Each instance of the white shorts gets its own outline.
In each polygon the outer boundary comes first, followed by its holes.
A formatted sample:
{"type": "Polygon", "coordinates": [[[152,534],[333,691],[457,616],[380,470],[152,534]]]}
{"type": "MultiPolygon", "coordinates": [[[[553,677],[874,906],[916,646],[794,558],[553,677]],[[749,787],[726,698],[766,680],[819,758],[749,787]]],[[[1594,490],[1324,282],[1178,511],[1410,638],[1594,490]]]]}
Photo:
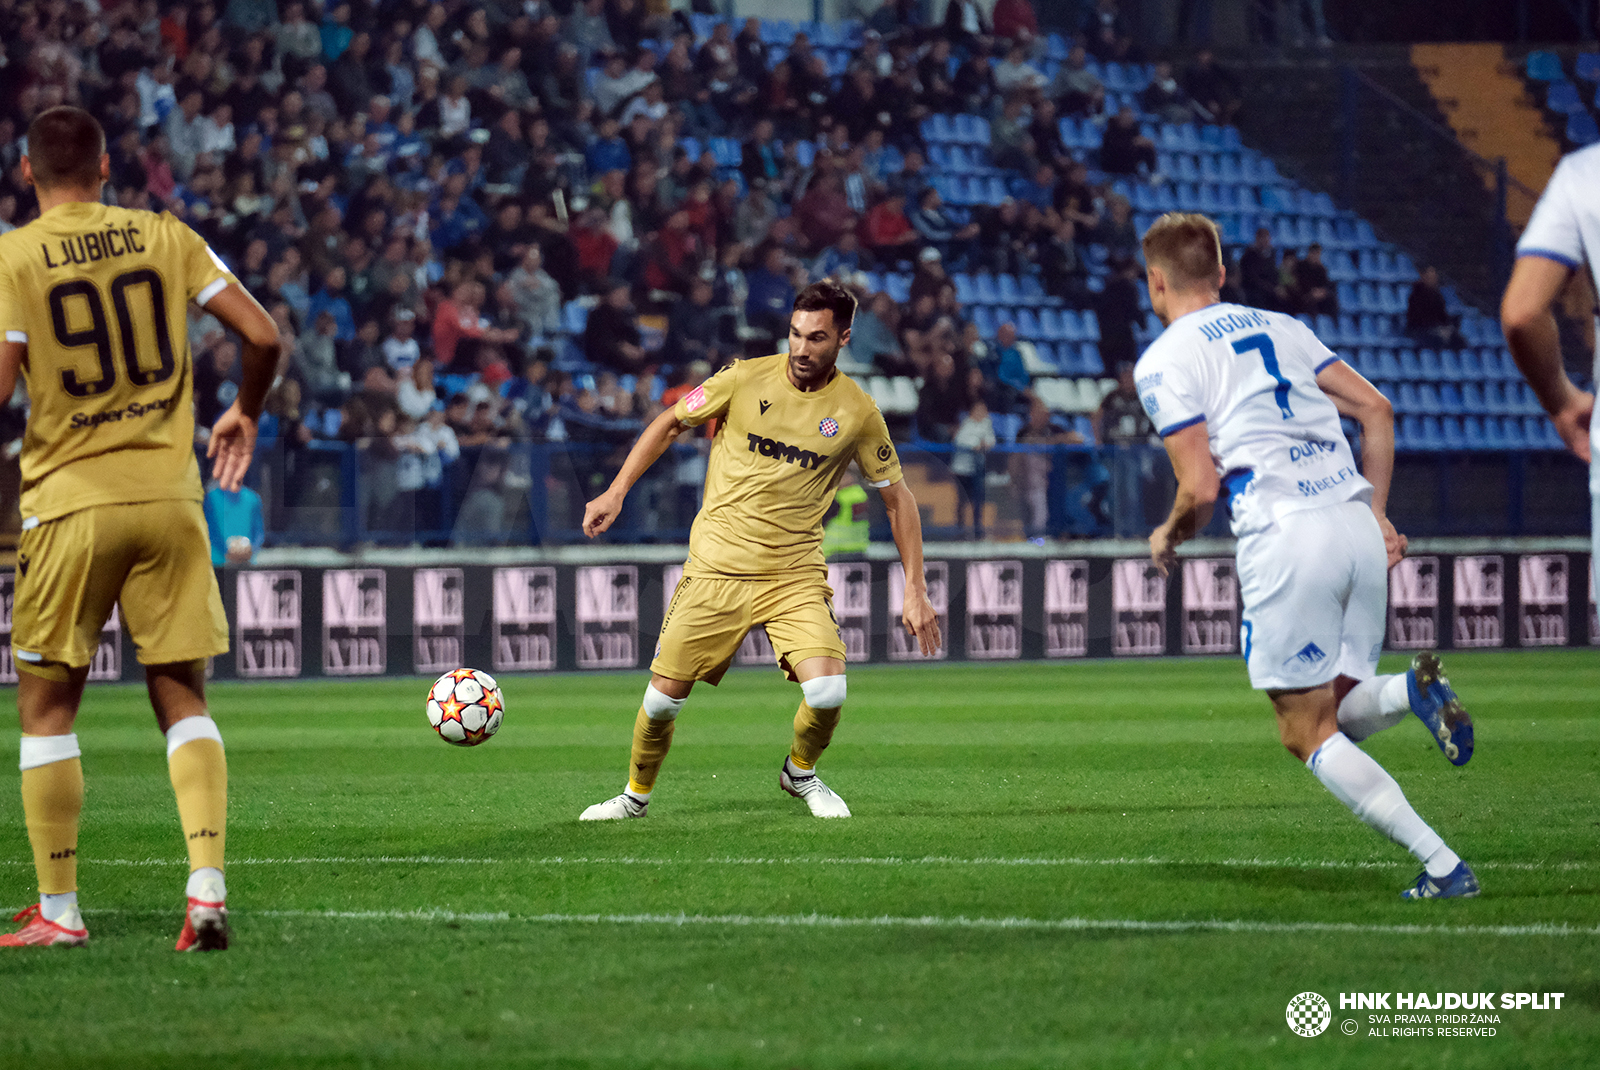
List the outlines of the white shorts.
{"type": "Polygon", "coordinates": [[[1316,687],[1342,675],[1363,681],[1375,673],[1385,636],[1387,596],[1387,555],[1378,522],[1365,502],[1354,501],[1288,514],[1269,529],[1240,538],[1237,549],[1237,564],[1244,609],[1240,641],[1254,689],[1290,690],[1316,687]]]}

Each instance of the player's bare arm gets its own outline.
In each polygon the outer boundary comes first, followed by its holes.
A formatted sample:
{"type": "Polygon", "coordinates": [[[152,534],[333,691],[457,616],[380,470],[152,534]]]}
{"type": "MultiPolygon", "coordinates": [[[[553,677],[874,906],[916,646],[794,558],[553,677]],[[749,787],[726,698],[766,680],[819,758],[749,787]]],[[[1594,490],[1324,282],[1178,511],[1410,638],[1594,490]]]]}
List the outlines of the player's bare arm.
{"type": "Polygon", "coordinates": [[[0,341],[0,403],[8,401],[14,392],[22,363],[27,353],[27,343],[11,341],[0,341]]]}
{"type": "Polygon", "coordinates": [[[253,457],[261,410],[275,375],[279,354],[279,336],[276,323],[260,304],[238,284],[231,283],[207,302],[204,308],[241,337],[242,381],[237,399],[215,422],[207,447],[207,456],[213,463],[213,474],[225,490],[234,491],[240,487],[253,457]]]}
{"type": "Polygon", "coordinates": [[[1367,380],[1343,361],[1333,361],[1317,374],[1317,384],[1334,403],[1341,416],[1354,420],[1361,426],[1361,473],[1372,486],[1372,509],[1384,536],[1389,566],[1393,567],[1406,553],[1408,539],[1396,531],[1386,515],[1386,504],[1392,481],[1394,458],[1394,429],[1392,404],[1367,380]]]}
{"type": "Polygon", "coordinates": [[[1567,374],[1561,360],[1559,334],[1552,307],[1573,271],[1566,265],[1539,255],[1526,255],[1518,258],[1501,305],[1502,327],[1514,359],[1568,447],[1586,464],[1592,458],[1589,428],[1594,406],[1594,395],[1579,389],[1567,374]]]}
{"type": "Polygon", "coordinates": [[[920,514],[913,494],[902,479],[882,488],[880,492],[885,505],[893,537],[900,556],[905,576],[905,593],[902,619],[907,630],[917,638],[922,654],[932,656],[939,650],[941,640],[937,616],[927,595],[923,556],[920,514]]]}
{"type": "Polygon", "coordinates": [[[1178,485],[1172,512],[1164,523],[1155,529],[1149,539],[1152,561],[1165,577],[1176,561],[1176,547],[1195,536],[1209,522],[1220,487],[1220,479],[1210,451],[1208,430],[1203,420],[1166,436],[1164,443],[1178,480],[1178,485]]]}
{"type": "Polygon", "coordinates": [[[587,504],[582,527],[585,535],[592,538],[606,531],[616,519],[627,493],[638,479],[655,463],[686,428],[677,418],[673,410],[669,409],[658,416],[643,432],[630,451],[621,469],[607,490],[587,504]]]}

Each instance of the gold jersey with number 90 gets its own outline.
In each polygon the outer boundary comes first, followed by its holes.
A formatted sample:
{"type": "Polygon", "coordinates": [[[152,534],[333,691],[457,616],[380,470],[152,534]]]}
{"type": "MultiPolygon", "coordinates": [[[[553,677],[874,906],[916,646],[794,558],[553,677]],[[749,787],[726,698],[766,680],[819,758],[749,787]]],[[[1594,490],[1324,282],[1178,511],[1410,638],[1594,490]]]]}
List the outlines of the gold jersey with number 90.
{"type": "Polygon", "coordinates": [[[0,236],[0,330],[7,341],[26,343],[28,352],[21,368],[31,405],[21,458],[23,519],[28,526],[96,505],[176,499],[201,500],[202,490],[194,448],[193,372],[185,311],[190,300],[203,304],[235,279],[202,238],[174,216],[84,202],[56,205],[37,220],[0,236]]]}

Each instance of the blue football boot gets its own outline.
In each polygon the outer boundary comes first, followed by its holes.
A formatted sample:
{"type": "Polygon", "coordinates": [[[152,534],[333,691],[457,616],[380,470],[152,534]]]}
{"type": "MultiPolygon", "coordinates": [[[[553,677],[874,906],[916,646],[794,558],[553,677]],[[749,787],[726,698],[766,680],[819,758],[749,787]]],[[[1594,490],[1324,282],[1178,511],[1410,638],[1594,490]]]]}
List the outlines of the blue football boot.
{"type": "Polygon", "coordinates": [[[1425,870],[1413,886],[1402,891],[1401,896],[1407,899],[1462,898],[1477,897],[1480,893],[1480,886],[1474,873],[1463,860],[1446,877],[1437,879],[1430,877],[1425,870]]]}
{"type": "Polygon", "coordinates": [[[1443,674],[1439,657],[1431,651],[1416,654],[1406,675],[1409,700],[1412,712],[1420,719],[1452,765],[1461,766],[1469,761],[1473,753],[1474,735],[1471,718],[1443,674]]]}

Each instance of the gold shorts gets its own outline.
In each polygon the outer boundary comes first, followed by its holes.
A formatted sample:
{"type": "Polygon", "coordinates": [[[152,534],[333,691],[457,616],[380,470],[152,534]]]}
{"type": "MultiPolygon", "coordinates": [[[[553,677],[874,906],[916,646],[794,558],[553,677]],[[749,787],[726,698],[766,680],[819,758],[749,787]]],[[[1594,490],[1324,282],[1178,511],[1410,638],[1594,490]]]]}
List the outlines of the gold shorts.
{"type": "Polygon", "coordinates": [[[228,627],[211,559],[208,529],[198,501],[160,500],[140,503],[92,506],[49,521],[20,533],[12,625],[12,652],[17,668],[52,679],[65,680],[69,670],[89,665],[113,606],[120,605],[122,621],[134,641],[138,661],[147,666],[192,661],[227,651],[228,627]]]}
{"type": "Polygon", "coordinates": [[[824,656],[845,660],[846,653],[831,603],[832,591],[822,570],[774,579],[743,580],[686,576],[681,579],[666,610],[651,672],[670,679],[718,684],[749,630],[764,624],[778,663],[793,680],[794,666],[811,657],[824,656]]]}

